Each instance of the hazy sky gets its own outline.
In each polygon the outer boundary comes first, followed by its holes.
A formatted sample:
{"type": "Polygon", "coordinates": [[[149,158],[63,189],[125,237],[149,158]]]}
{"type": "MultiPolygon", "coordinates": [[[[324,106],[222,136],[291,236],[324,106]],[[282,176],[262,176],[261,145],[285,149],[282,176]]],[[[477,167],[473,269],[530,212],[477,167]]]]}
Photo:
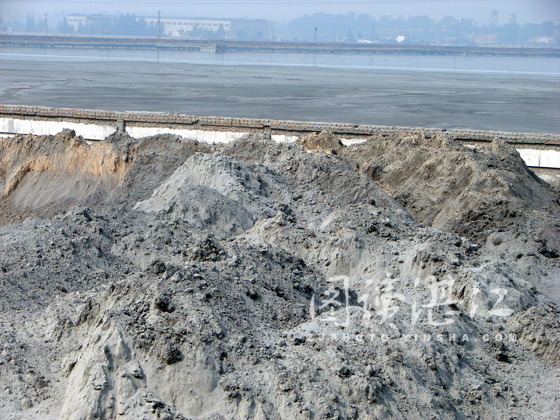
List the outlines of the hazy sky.
{"type": "Polygon", "coordinates": [[[287,21],[306,13],[310,14],[319,12],[334,13],[362,12],[378,17],[385,15],[398,16],[427,15],[435,19],[440,19],[447,16],[474,18],[477,22],[483,24],[489,22],[491,9],[499,10],[498,23],[506,23],[511,13],[516,13],[519,23],[552,21],[560,24],[560,0],[372,0],[368,1],[352,0],[309,0],[305,1],[289,0],[208,0],[204,1],[182,0],[155,1],[151,0],[31,0],[0,0],[0,13],[5,19],[24,18],[28,14],[42,15],[47,12],[53,16],[76,13],[94,13],[117,14],[129,12],[141,15],[156,15],[158,10],[165,16],[204,17],[238,17],[263,18],[279,21],[287,21]]]}

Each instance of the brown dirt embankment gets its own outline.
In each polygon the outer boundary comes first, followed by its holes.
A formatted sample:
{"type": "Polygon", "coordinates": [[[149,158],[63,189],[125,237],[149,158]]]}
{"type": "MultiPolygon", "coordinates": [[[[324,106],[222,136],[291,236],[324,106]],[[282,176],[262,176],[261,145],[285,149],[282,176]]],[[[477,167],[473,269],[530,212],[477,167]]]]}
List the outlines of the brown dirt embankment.
{"type": "Polygon", "coordinates": [[[51,136],[20,136],[0,139],[0,191],[2,202],[22,211],[39,209],[58,202],[73,201],[84,199],[100,190],[109,191],[122,184],[130,159],[129,155],[118,150],[110,142],[99,142],[89,143],[76,136],[73,131],[67,131],[57,136],[55,142],[51,136]]]}
{"type": "MultiPolygon", "coordinates": [[[[178,159],[183,159],[189,148],[193,152],[198,150],[199,142],[180,142],[176,136],[160,136],[152,141],[137,141],[124,134],[115,133],[105,141],[99,142],[86,141],[70,129],[55,136],[18,136],[10,138],[0,138],[0,225],[31,216],[50,216],[78,204],[96,206],[108,200],[114,202],[126,202],[129,196],[137,194],[151,194],[153,186],[171,173],[179,164],[178,159]],[[133,186],[130,179],[134,179],[133,186]]],[[[199,151],[210,150],[209,146],[202,146],[199,151]]]]}

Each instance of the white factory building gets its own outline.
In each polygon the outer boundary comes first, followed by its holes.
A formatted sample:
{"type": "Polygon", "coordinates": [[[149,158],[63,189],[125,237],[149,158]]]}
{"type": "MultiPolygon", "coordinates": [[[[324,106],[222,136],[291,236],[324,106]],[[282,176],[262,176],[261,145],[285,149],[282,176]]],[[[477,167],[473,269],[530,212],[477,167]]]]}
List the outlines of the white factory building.
{"type": "MultiPolygon", "coordinates": [[[[198,19],[176,18],[162,18],[160,20],[161,30],[163,35],[171,37],[184,37],[188,34],[196,30],[200,30],[212,32],[224,31],[225,33],[229,33],[231,26],[231,20],[219,19],[198,19]]],[[[158,25],[158,18],[150,17],[144,19],[149,25],[158,25]]]]}
{"type": "MultiPolygon", "coordinates": [[[[152,28],[158,28],[158,32],[162,37],[185,38],[197,38],[216,33],[217,39],[250,40],[269,40],[271,36],[271,22],[261,19],[226,19],[192,18],[146,17],[135,17],[138,21],[143,20],[152,28]]],[[[80,28],[93,27],[98,32],[109,34],[112,25],[119,21],[120,16],[95,15],[69,15],[65,17],[67,23],[76,33],[80,33],[80,28]]]]}

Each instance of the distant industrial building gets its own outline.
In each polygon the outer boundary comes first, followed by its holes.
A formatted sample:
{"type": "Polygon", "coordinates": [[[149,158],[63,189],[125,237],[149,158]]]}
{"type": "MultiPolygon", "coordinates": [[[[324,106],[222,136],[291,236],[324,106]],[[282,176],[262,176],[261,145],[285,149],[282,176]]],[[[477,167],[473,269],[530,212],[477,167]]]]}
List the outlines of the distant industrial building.
{"type": "MultiPolygon", "coordinates": [[[[156,33],[163,37],[193,39],[214,39],[267,41],[271,39],[271,21],[260,19],[213,19],[191,18],[147,17],[139,17],[127,15],[127,19],[142,23],[151,29],[150,34],[156,33]]],[[[77,33],[81,33],[88,27],[87,33],[93,32],[106,35],[111,35],[111,28],[123,21],[123,16],[89,15],[67,15],[66,19],[67,25],[77,33]]]]}
{"type": "Polygon", "coordinates": [[[546,45],[554,45],[555,43],[555,38],[551,37],[536,37],[538,38],[531,39],[530,42],[534,42],[535,44],[546,45]]]}
{"type": "Polygon", "coordinates": [[[397,35],[394,39],[395,42],[399,44],[402,43],[414,43],[416,42],[416,38],[412,36],[406,35],[397,35]]]}
{"type": "Polygon", "coordinates": [[[474,35],[472,39],[474,45],[484,47],[493,47],[497,45],[497,35],[495,34],[484,34],[482,35],[474,35]]]}
{"type": "Polygon", "coordinates": [[[184,38],[197,31],[215,33],[222,32],[225,34],[229,35],[231,27],[232,21],[223,19],[197,19],[175,18],[166,18],[148,17],[144,20],[150,25],[161,25],[162,35],[169,37],[180,37],[184,38]]]}

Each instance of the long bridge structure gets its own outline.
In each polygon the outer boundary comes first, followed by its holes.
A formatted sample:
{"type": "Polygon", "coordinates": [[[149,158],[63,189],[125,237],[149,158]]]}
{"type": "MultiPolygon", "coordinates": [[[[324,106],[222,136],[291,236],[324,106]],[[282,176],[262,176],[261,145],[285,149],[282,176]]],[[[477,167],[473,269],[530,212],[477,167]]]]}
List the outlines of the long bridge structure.
{"type": "Polygon", "coordinates": [[[181,38],[135,37],[111,36],[85,36],[71,35],[67,36],[55,35],[50,36],[40,35],[5,35],[0,35],[0,47],[69,48],[104,49],[125,49],[175,51],[202,51],[220,53],[232,53],[241,52],[337,54],[370,54],[425,55],[459,55],[560,57],[560,49],[535,47],[519,48],[499,47],[422,45],[400,44],[348,43],[294,42],[272,42],[217,40],[192,40],[181,38]]]}

